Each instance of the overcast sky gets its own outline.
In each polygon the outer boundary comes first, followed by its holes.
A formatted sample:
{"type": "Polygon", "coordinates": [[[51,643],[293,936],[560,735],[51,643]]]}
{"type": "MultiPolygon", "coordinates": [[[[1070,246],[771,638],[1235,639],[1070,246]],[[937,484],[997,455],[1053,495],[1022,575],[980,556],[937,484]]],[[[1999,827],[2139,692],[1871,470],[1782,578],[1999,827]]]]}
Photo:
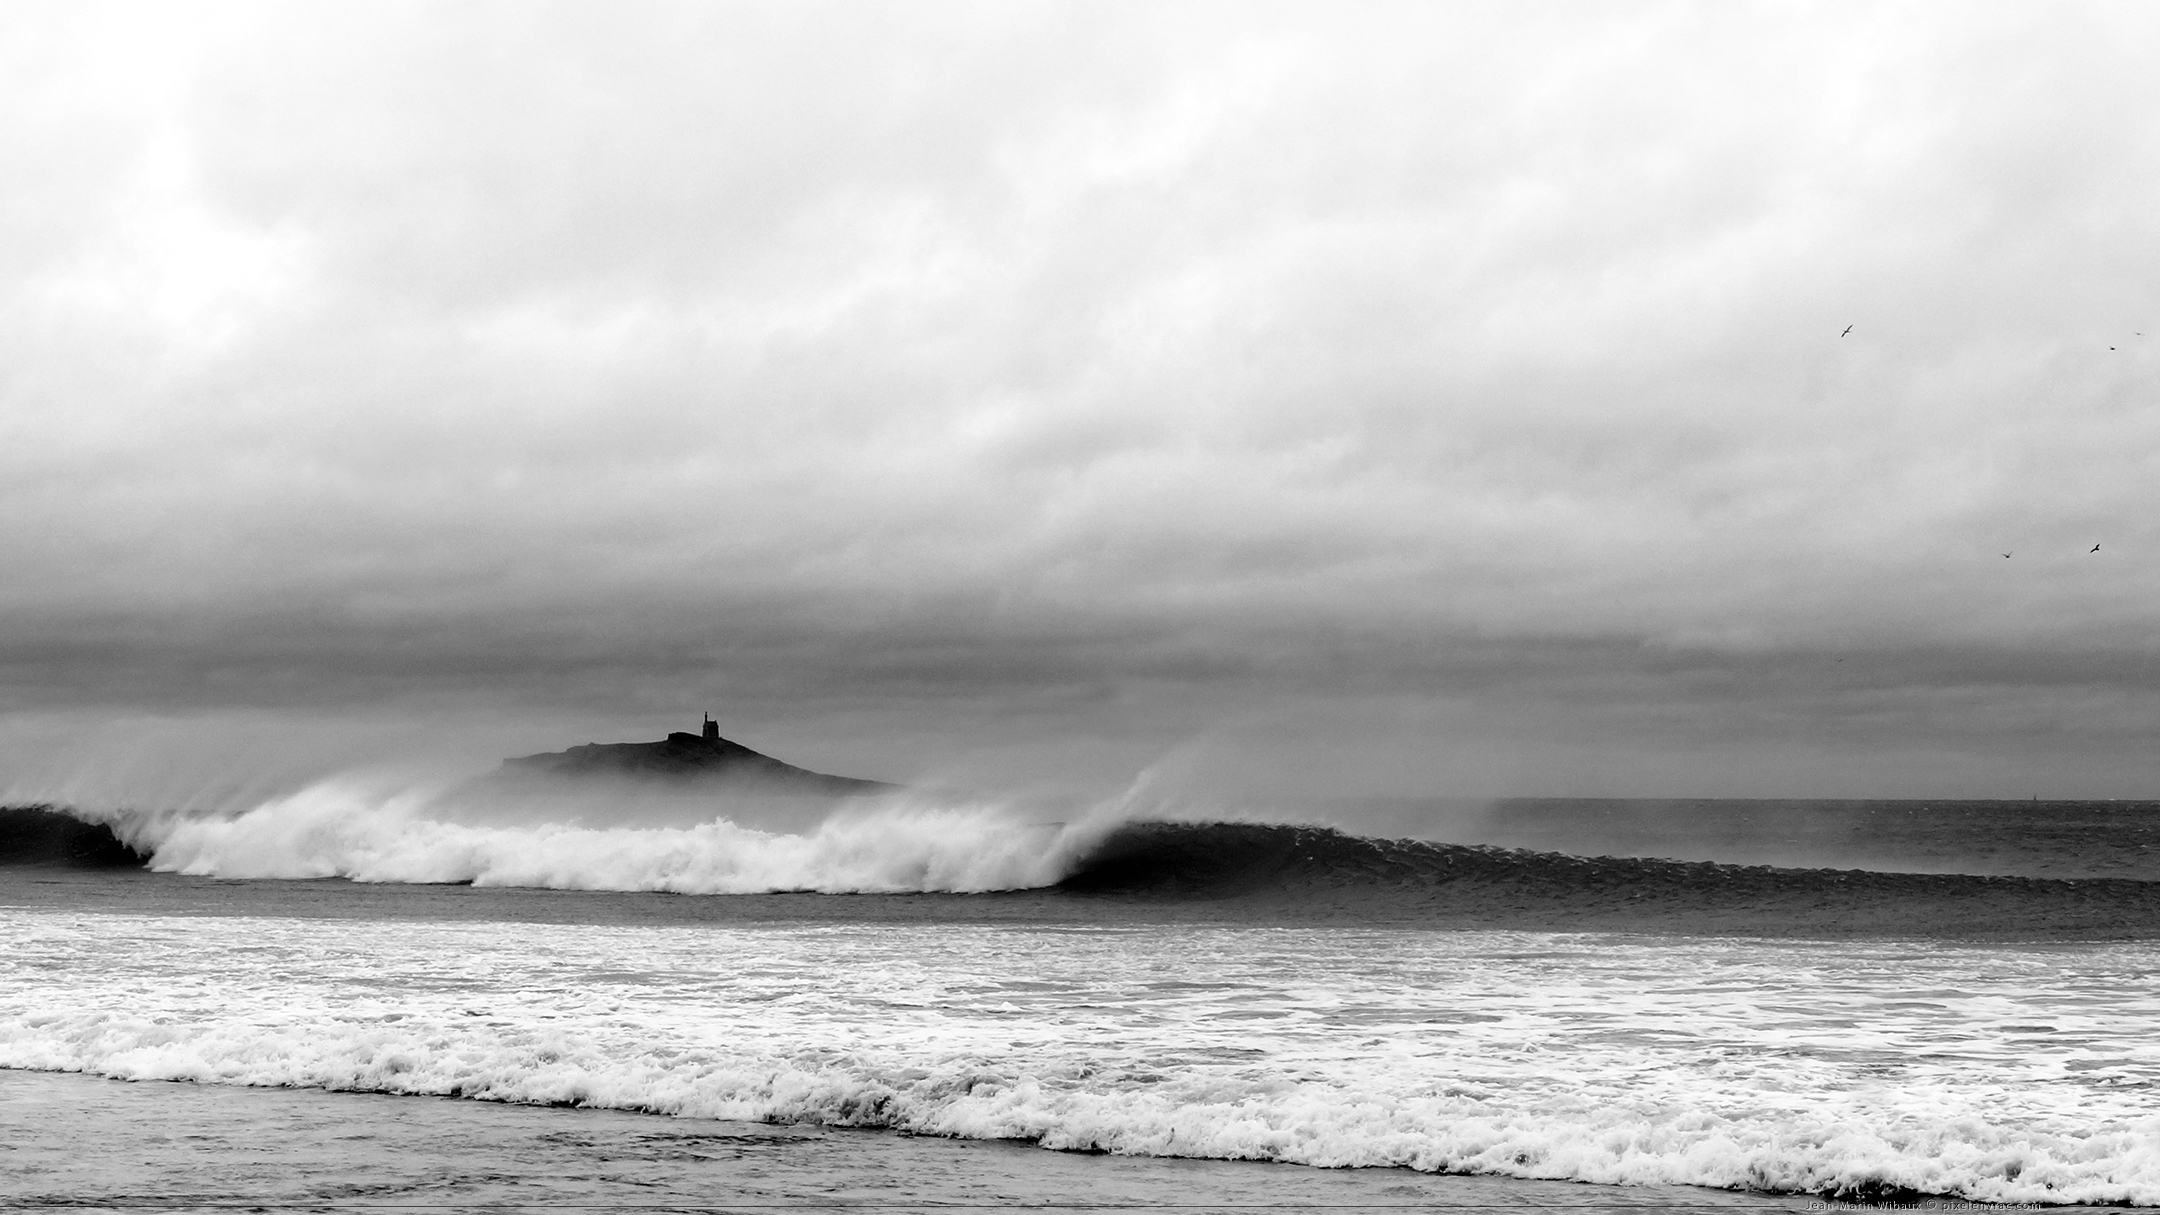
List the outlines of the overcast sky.
{"type": "Polygon", "coordinates": [[[462,737],[476,759],[723,720],[724,732],[799,762],[882,777],[1121,782],[1137,774],[1442,793],[2160,795],[2160,6],[2125,4],[1020,4],[11,5],[0,36],[0,759],[33,767],[62,731],[95,730],[69,754],[119,760],[133,738],[462,737]]]}

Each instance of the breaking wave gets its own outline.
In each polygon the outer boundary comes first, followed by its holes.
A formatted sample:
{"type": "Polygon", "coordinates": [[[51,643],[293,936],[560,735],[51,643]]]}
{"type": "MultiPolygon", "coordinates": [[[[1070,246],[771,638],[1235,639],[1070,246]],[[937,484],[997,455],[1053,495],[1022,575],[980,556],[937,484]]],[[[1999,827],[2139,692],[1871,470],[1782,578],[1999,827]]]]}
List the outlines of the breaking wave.
{"type": "Polygon", "coordinates": [[[84,863],[82,858],[141,857],[153,871],[241,879],[345,878],[353,881],[712,894],[806,891],[836,893],[975,892],[1054,884],[1104,828],[1090,824],[1032,824],[995,805],[946,805],[898,799],[842,806],[803,832],[766,830],[719,818],[683,826],[595,827],[574,823],[471,824],[441,814],[442,803],[425,792],[382,794],[357,785],[326,781],[232,817],[120,816],[92,827],[50,811],[15,811],[16,820],[35,813],[42,823],[19,822],[10,834],[20,859],[84,863]],[[62,856],[48,840],[56,836],[73,842],[62,856]]]}
{"type": "Polygon", "coordinates": [[[1330,828],[1278,824],[1162,821],[1136,818],[1131,806],[1112,803],[1065,823],[1032,821],[997,804],[941,803],[913,796],[847,803],[799,831],[769,830],[720,817],[683,826],[597,827],[575,823],[466,823],[444,817],[436,799],[325,782],[233,817],[109,816],[101,823],[44,809],[0,811],[0,860],[102,866],[133,863],[186,875],[694,894],[750,894],[788,891],[873,894],[1053,891],[1063,896],[1194,909],[1235,918],[1659,930],[1776,935],[1913,935],[1988,938],[2145,938],[2160,936],[2160,882],[1813,869],[1565,854],[1352,836],[1330,828]]]}
{"type": "Polygon", "coordinates": [[[0,864],[44,864],[93,869],[141,866],[149,861],[149,854],[126,843],[105,823],[57,811],[48,806],[0,807],[0,864]]]}

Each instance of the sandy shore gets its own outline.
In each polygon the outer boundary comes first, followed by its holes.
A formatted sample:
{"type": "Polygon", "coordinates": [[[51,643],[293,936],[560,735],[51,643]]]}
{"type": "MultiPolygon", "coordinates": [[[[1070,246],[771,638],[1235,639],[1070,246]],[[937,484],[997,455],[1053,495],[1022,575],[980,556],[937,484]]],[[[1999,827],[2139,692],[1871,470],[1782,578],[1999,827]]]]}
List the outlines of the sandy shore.
{"type": "Polygon", "coordinates": [[[1817,1200],[1666,1187],[1606,1187],[1497,1178],[1432,1176],[1401,1170],[1318,1170],[1289,1165],[1075,1155],[1027,1146],[468,1101],[155,1082],[131,1083],[66,1074],[0,1071],[0,1121],[9,1131],[0,1159],[0,1205],[8,1209],[208,1211],[241,1208],[320,1211],[599,1210],[737,1211],[1174,1210],[1186,1212],[1488,1210],[1555,1209],[1573,1212],[1623,1212],[1823,1209],[1817,1200]]]}

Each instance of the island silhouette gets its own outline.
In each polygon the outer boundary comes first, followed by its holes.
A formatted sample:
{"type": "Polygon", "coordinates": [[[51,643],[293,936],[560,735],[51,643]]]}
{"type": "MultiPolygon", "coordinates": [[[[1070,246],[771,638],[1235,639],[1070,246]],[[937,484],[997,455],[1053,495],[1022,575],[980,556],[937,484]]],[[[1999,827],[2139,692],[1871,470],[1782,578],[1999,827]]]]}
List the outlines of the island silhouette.
{"type": "Polygon", "coordinates": [[[706,715],[700,734],[673,732],[656,742],[592,743],[552,752],[505,759],[495,778],[513,782],[545,781],[632,780],[687,785],[721,781],[756,785],[763,790],[835,796],[865,796],[894,791],[902,787],[886,782],[821,773],[797,767],[720,736],[717,723],[706,715]]]}

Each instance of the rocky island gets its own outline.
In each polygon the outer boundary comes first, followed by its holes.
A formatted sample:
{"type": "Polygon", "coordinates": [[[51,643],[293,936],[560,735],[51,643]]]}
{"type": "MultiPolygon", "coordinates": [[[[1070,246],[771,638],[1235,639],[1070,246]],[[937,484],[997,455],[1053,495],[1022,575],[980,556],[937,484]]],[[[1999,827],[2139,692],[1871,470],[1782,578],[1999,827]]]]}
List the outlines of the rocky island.
{"type": "Polygon", "coordinates": [[[819,773],[791,765],[719,736],[716,723],[707,716],[700,735],[675,731],[659,742],[587,744],[560,751],[506,759],[494,779],[509,782],[612,780],[628,779],[680,785],[722,781],[753,785],[766,792],[791,792],[836,797],[877,795],[898,790],[898,784],[819,773]]]}

